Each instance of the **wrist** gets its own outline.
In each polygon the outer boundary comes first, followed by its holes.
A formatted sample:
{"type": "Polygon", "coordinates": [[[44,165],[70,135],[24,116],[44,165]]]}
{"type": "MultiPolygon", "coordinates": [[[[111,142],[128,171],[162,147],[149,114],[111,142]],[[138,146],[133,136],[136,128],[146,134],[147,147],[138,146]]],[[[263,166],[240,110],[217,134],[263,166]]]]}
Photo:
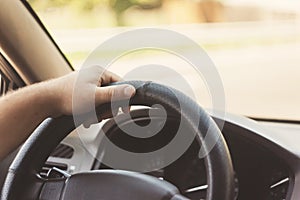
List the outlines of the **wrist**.
{"type": "Polygon", "coordinates": [[[61,106],[61,98],[57,89],[56,84],[54,80],[50,80],[50,81],[43,82],[38,85],[40,93],[40,96],[42,103],[43,108],[42,109],[46,111],[46,117],[51,117],[55,118],[60,116],[62,115],[61,106]]]}

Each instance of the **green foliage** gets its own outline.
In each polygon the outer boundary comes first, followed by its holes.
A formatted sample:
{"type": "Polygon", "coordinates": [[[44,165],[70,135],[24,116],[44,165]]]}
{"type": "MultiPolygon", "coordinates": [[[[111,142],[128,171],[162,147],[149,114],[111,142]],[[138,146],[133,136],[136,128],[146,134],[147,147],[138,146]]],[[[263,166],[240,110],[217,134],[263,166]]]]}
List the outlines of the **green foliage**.
{"type": "Polygon", "coordinates": [[[117,13],[121,13],[128,9],[129,8],[135,5],[136,5],[135,1],[131,0],[110,0],[110,5],[115,12],[117,13]]]}
{"type": "Polygon", "coordinates": [[[30,4],[34,7],[38,9],[42,9],[43,10],[49,8],[58,8],[68,6],[75,8],[78,11],[88,11],[92,10],[98,6],[101,5],[107,5],[109,0],[28,0],[30,4]]]}
{"type": "Polygon", "coordinates": [[[52,7],[58,7],[56,8],[67,6],[71,6],[79,10],[83,11],[92,10],[98,6],[101,5],[110,5],[112,9],[116,12],[121,13],[133,6],[146,7],[144,8],[150,7],[154,8],[155,7],[161,5],[162,0],[28,0],[31,5],[36,8],[36,7],[40,9],[46,9],[52,7]]]}
{"type": "Polygon", "coordinates": [[[123,26],[124,24],[122,14],[128,9],[134,6],[136,6],[143,9],[149,9],[153,8],[160,7],[162,3],[162,0],[110,0],[110,5],[114,12],[115,12],[117,23],[118,26],[123,26]]]}
{"type": "Polygon", "coordinates": [[[72,6],[76,8],[77,10],[82,11],[89,11],[93,10],[98,7],[96,6],[102,5],[106,5],[108,4],[108,0],[84,0],[86,1],[80,0],[72,0],[72,6]]]}
{"type": "Polygon", "coordinates": [[[109,6],[115,14],[117,25],[121,26],[125,25],[123,17],[123,13],[130,8],[135,6],[140,8],[143,9],[149,9],[156,8],[161,6],[163,0],[28,0],[30,4],[34,7],[35,10],[45,10],[51,8],[58,8],[69,7],[73,10],[72,11],[81,13],[82,12],[88,12],[92,11],[98,7],[101,6],[109,6]]]}

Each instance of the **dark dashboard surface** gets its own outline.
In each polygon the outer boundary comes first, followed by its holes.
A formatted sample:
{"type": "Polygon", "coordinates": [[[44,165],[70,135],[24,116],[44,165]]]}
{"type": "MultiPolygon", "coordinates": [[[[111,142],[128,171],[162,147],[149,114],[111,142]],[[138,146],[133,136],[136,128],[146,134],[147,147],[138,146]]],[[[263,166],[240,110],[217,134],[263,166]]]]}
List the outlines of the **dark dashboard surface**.
{"type": "MultiPolygon", "coordinates": [[[[227,116],[222,132],[229,147],[233,162],[236,177],[235,180],[235,190],[237,199],[244,200],[270,200],[297,199],[298,195],[296,190],[298,181],[297,170],[299,165],[298,150],[296,143],[300,127],[298,124],[293,125],[282,123],[256,122],[242,117],[234,116],[227,116]]],[[[192,199],[204,199],[207,187],[204,161],[198,158],[198,154],[200,146],[196,139],[185,153],[177,160],[167,167],[147,173],[161,179],[165,179],[177,186],[183,194],[192,199]]],[[[54,166],[62,169],[72,174],[83,171],[103,169],[109,167],[95,159],[87,149],[81,146],[84,138],[80,138],[74,131],[64,140],[49,158],[42,171],[46,177],[48,169],[54,166]]],[[[167,143],[173,138],[174,126],[176,119],[169,119],[167,125],[161,133],[147,141],[142,142],[126,136],[117,129],[110,133],[109,139],[122,148],[137,152],[144,152],[159,148],[167,143]]],[[[87,131],[96,137],[89,137],[91,146],[97,147],[99,151],[106,145],[97,140],[100,126],[87,131]]],[[[0,185],[3,182],[8,165],[13,157],[13,155],[1,164],[0,185]]],[[[137,122],[141,125],[149,123],[145,117],[137,122]]],[[[162,162],[165,157],[161,156],[155,160],[148,163],[162,162]]],[[[218,117],[214,117],[217,123],[221,122],[218,117]]]]}
{"type": "MultiPolygon", "coordinates": [[[[230,150],[236,175],[235,182],[235,190],[237,199],[250,200],[256,199],[269,200],[267,199],[277,200],[286,199],[288,192],[289,186],[293,176],[287,163],[282,159],[258,138],[248,138],[244,136],[251,133],[247,130],[229,122],[224,124],[223,131],[222,131],[230,150]]],[[[149,174],[168,181],[177,186],[183,194],[192,199],[205,199],[207,185],[204,161],[198,158],[198,153],[200,149],[200,144],[195,140],[189,148],[180,158],[170,165],[164,168],[149,173],[149,174]]],[[[166,145],[173,138],[179,123],[174,119],[168,119],[162,131],[154,137],[147,140],[138,139],[127,135],[119,127],[104,127],[107,131],[109,139],[116,145],[123,149],[134,152],[147,152],[166,145]]],[[[142,118],[134,118],[134,123],[144,126],[151,122],[149,119],[141,117],[142,118]]],[[[92,169],[105,169],[110,168],[97,160],[92,169]]],[[[149,165],[158,162],[164,162],[164,155],[153,161],[149,161],[149,165]]],[[[189,127],[185,127],[187,134],[189,134],[189,127]]],[[[105,144],[100,145],[105,149],[105,144]]],[[[109,157],[109,152],[104,155],[109,157]]],[[[131,125],[127,123],[126,127],[131,125]]]]}

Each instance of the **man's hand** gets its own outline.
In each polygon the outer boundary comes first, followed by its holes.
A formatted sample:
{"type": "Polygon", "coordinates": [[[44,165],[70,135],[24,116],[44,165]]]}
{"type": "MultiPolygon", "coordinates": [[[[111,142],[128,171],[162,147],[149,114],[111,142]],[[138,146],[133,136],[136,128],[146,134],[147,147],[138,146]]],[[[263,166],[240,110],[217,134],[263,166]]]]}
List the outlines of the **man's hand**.
{"type": "Polygon", "coordinates": [[[95,66],[78,71],[59,78],[31,85],[0,98],[0,125],[1,129],[0,134],[0,160],[6,156],[10,152],[22,144],[33,131],[42,121],[48,117],[57,117],[62,115],[83,114],[91,111],[92,107],[114,100],[128,99],[135,94],[135,88],[130,85],[124,85],[101,87],[102,85],[122,80],[118,76],[99,67],[95,66]]]}
{"type": "MultiPolygon", "coordinates": [[[[78,115],[90,112],[93,107],[109,102],[113,100],[119,100],[128,99],[135,94],[135,89],[133,86],[125,84],[121,85],[102,87],[101,86],[114,82],[123,80],[117,75],[105,70],[98,66],[94,66],[90,67],[79,70],[81,71],[74,72],[61,78],[50,81],[48,87],[55,95],[54,102],[56,102],[53,108],[54,113],[50,114],[53,116],[68,115],[74,114],[78,115]]],[[[123,107],[123,111],[127,111],[129,110],[123,107]]]]}

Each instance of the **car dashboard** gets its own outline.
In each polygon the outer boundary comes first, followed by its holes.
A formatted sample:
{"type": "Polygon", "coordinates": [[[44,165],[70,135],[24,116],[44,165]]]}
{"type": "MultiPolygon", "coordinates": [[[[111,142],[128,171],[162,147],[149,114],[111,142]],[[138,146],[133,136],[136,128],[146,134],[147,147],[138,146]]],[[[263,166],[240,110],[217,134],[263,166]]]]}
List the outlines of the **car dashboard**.
{"type": "MultiPolygon", "coordinates": [[[[297,175],[297,169],[299,169],[299,153],[300,149],[297,145],[298,134],[300,130],[300,126],[297,124],[261,121],[257,121],[242,117],[228,114],[223,122],[218,116],[212,116],[218,125],[224,123],[222,131],[224,137],[228,145],[232,159],[235,172],[235,193],[236,199],[247,200],[259,199],[268,200],[299,199],[296,187],[298,178],[297,175]]],[[[106,169],[110,167],[102,163],[100,159],[95,159],[100,150],[99,146],[105,146],[99,137],[100,131],[104,127],[106,122],[102,122],[87,129],[80,127],[75,130],[66,138],[62,142],[51,155],[41,171],[41,176],[47,176],[49,169],[56,167],[66,171],[71,174],[85,171],[106,169]]],[[[181,192],[190,199],[205,199],[206,191],[207,187],[204,161],[197,156],[200,147],[196,139],[183,155],[173,163],[164,168],[148,172],[152,176],[169,181],[178,187],[181,192]]],[[[115,144],[122,148],[130,151],[141,152],[153,150],[153,148],[159,148],[172,139],[172,136],[168,136],[173,124],[171,120],[160,136],[146,142],[136,141],[117,132],[109,136],[110,140],[115,144]]],[[[164,161],[163,155],[153,160],[149,161],[149,165],[164,161]]]]}

